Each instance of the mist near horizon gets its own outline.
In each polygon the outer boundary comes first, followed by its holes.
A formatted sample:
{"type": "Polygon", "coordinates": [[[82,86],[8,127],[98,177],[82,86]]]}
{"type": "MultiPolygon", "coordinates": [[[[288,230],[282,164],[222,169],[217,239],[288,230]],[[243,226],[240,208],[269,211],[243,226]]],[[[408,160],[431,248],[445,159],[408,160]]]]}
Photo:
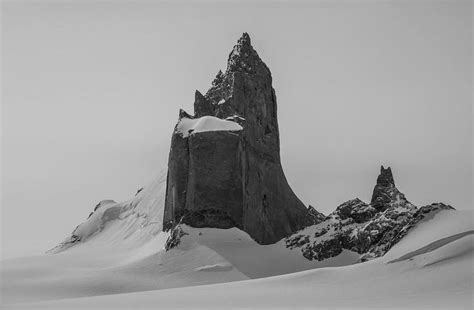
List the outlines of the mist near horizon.
{"type": "Polygon", "coordinates": [[[472,209],[472,3],[460,1],[448,4],[427,2],[395,4],[390,2],[349,4],[320,2],[295,4],[273,3],[178,4],[141,2],[131,3],[52,3],[2,2],[2,258],[41,253],[55,245],[89,214],[97,203],[103,199],[126,200],[166,169],[171,136],[180,107],[192,113],[195,88],[205,93],[219,69],[223,70],[232,47],[244,31],[249,33],[254,47],[271,70],[277,98],[282,164],[291,187],[302,201],[327,214],[345,201],[357,197],[368,203],[381,165],[391,167],[398,188],[406,194],[408,200],[419,206],[435,202],[444,202],[458,209],[472,209]]]}

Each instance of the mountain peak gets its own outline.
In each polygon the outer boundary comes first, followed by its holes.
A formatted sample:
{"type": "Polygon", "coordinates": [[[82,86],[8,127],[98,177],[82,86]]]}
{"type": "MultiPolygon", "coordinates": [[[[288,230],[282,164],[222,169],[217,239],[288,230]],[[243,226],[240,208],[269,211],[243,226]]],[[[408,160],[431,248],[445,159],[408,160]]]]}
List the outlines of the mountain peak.
{"type": "Polygon", "coordinates": [[[252,46],[250,36],[247,34],[249,33],[244,32],[237,42],[229,56],[229,60],[232,56],[243,56],[247,57],[252,53],[250,52],[255,51],[252,46]]]}
{"type": "Polygon", "coordinates": [[[383,186],[388,186],[392,185],[395,186],[393,175],[390,167],[384,168],[384,166],[382,165],[380,170],[380,174],[377,179],[377,184],[383,186]]]}
{"type": "Polygon", "coordinates": [[[234,46],[230,54],[229,54],[226,73],[231,72],[242,72],[256,74],[262,73],[265,74],[269,74],[270,72],[267,66],[263,62],[251,44],[251,38],[245,31],[234,46]]]}
{"type": "Polygon", "coordinates": [[[238,44],[243,45],[247,45],[251,47],[251,40],[249,34],[246,32],[244,32],[240,38],[239,37],[238,44]]]}
{"type": "MultiPolygon", "coordinates": [[[[200,117],[206,115],[210,115],[225,119],[236,115],[244,119],[248,122],[255,121],[256,125],[262,127],[263,122],[261,117],[273,118],[273,124],[268,124],[268,131],[264,125],[263,129],[268,133],[275,132],[277,128],[276,119],[276,113],[268,113],[275,109],[276,99],[272,86],[272,80],[271,73],[269,69],[252,46],[249,34],[244,32],[234,46],[228,57],[227,67],[224,72],[219,70],[210,87],[203,97],[196,97],[194,105],[195,116],[200,117]],[[262,93],[267,93],[268,98],[263,98],[260,105],[255,106],[256,111],[249,108],[256,96],[261,96],[262,93]],[[245,89],[252,89],[252,94],[245,94],[245,89]],[[252,97],[250,101],[246,100],[248,97],[252,97]]],[[[276,140],[277,135],[273,135],[276,140]]]]}
{"type": "Polygon", "coordinates": [[[371,205],[378,211],[382,211],[393,205],[397,205],[404,204],[411,205],[406,199],[404,194],[402,193],[396,188],[392,172],[390,167],[385,168],[381,165],[380,173],[377,178],[377,182],[374,188],[372,197],[371,201],[371,205]]]}
{"type": "Polygon", "coordinates": [[[322,220],[324,216],[315,210],[309,211],[291,189],[284,174],[280,160],[279,128],[277,118],[277,104],[270,71],[260,58],[251,44],[250,36],[245,32],[237,42],[229,55],[226,72],[219,71],[205,95],[195,91],[194,114],[195,121],[205,116],[210,116],[226,123],[238,123],[242,129],[238,132],[215,129],[184,137],[175,131],[172,138],[168,167],[168,179],[163,222],[164,230],[173,229],[179,222],[193,227],[236,228],[242,229],[260,244],[274,243],[309,225],[322,220]]]}

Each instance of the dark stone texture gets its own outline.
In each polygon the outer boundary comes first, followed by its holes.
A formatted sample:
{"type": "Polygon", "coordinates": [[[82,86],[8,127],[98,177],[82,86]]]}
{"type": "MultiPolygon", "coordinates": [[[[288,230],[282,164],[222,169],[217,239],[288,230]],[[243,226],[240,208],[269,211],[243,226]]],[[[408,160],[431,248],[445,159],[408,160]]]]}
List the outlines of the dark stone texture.
{"type": "Polygon", "coordinates": [[[349,218],[353,219],[357,223],[362,223],[367,221],[375,215],[376,211],[374,208],[362,201],[358,198],[351,200],[344,203],[337,207],[336,212],[341,220],[344,220],[349,218]]]}
{"type": "Polygon", "coordinates": [[[195,117],[201,117],[207,115],[213,115],[214,113],[214,105],[210,102],[197,90],[195,92],[195,100],[194,105],[195,117]]]}
{"type": "Polygon", "coordinates": [[[379,242],[379,246],[375,246],[371,248],[369,252],[360,259],[363,261],[376,257],[381,256],[384,254],[410,232],[418,223],[427,218],[430,218],[434,216],[439,212],[445,210],[455,210],[452,206],[441,203],[434,203],[430,205],[423,206],[418,209],[413,213],[401,218],[400,225],[397,225],[395,229],[388,231],[379,242]]]}
{"type": "Polygon", "coordinates": [[[396,189],[395,184],[392,173],[391,168],[389,167],[385,169],[382,165],[379,176],[378,176],[376,185],[374,188],[371,203],[372,206],[379,211],[383,211],[387,204],[394,200],[397,195],[402,195],[404,200],[404,196],[396,189]]]}
{"type": "Polygon", "coordinates": [[[273,243],[315,222],[314,217],[292,191],[286,180],[280,161],[280,149],[276,99],[270,71],[252,47],[248,34],[244,33],[229,55],[226,73],[219,72],[205,96],[196,91],[194,107],[195,113],[194,118],[208,115],[237,122],[242,126],[244,130],[234,132],[222,131],[204,132],[192,134],[184,138],[175,131],[172,140],[168,168],[168,177],[164,219],[164,229],[168,230],[179,221],[194,227],[213,227],[222,228],[237,227],[247,232],[253,239],[262,244],[273,243]]]}
{"type": "Polygon", "coordinates": [[[361,261],[365,261],[382,256],[404,237],[414,227],[421,221],[430,217],[443,210],[453,210],[451,206],[440,203],[424,206],[418,209],[406,199],[404,194],[396,188],[390,167],[386,169],[382,167],[374,191],[372,203],[368,204],[357,198],[343,203],[323,221],[305,230],[285,239],[286,246],[291,249],[299,248],[306,259],[321,261],[339,255],[344,249],[353,251],[361,254],[361,261]]]}
{"type": "Polygon", "coordinates": [[[313,223],[316,224],[321,222],[325,220],[326,218],[326,216],[322,213],[316,210],[313,206],[309,205],[308,207],[308,211],[310,215],[313,219],[313,223]]]}
{"type": "Polygon", "coordinates": [[[190,118],[190,119],[194,118],[194,117],[190,115],[185,111],[182,109],[180,109],[179,112],[179,119],[186,118],[190,118]]]}
{"type": "Polygon", "coordinates": [[[237,227],[242,228],[242,211],[241,204],[243,192],[241,176],[238,169],[241,165],[240,154],[238,150],[240,146],[240,138],[238,133],[223,131],[212,131],[194,134],[184,138],[177,134],[173,135],[172,146],[170,154],[166,203],[164,219],[165,230],[169,229],[173,222],[179,221],[183,218],[182,222],[195,227],[207,227],[224,228],[237,227]]]}

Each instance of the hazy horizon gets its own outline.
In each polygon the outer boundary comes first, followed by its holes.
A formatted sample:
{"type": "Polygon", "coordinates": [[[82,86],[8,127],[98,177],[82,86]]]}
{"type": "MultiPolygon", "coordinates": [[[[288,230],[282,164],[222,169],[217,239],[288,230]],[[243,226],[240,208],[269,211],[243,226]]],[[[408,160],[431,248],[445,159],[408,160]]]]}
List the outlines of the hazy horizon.
{"type": "Polygon", "coordinates": [[[195,89],[206,92],[219,69],[225,69],[228,54],[243,32],[249,32],[254,47],[271,70],[277,97],[282,162],[288,181],[300,199],[327,214],[345,201],[357,197],[369,203],[380,165],[391,166],[397,187],[417,206],[443,201],[459,209],[472,209],[472,3],[468,1],[395,3],[388,1],[289,3],[282,2],[240,3],[98,2],[12,2],[2,2],[2,258],[41,253],[65,238],[103,199],[126,200],[166,168],[171,136],[180,108],[192,113],[195,89]]]}

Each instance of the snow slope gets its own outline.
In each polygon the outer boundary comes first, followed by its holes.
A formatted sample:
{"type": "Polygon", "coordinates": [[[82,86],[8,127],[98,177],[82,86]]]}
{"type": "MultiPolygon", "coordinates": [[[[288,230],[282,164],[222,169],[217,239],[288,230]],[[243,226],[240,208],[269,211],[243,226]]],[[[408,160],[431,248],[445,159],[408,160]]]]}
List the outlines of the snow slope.
{"type": "Polygon", "coordinates": [[[161,232],[166,178],[164,173],[130,200],[120,203],[109,201],[101,202],[87,219],[74,230],[72,234],[49,254],[2,261],[1,272],[2,303],[7,308],[23,307],[31,309],[46,308],[78,308],[100,305],[113,308],[150,307],[159,304],[165,307],[220,308],[224,305],[235,307],[254,307],[259,306],[288,308],[297,305],[304,308],[320,305],[324,308],[329,306],[348,307],[352,304],[361,307],[382,307],[386,301],[388,306],[444,306],[467,305],[472,297],[472,239],[473,235],[472,212],[445,210],[424,219],[383,257],[367,263],[355,264],[360,258],[359,254],[345,250],[338,256],[320,261],[310,261],[303,257],[299,249],[288,249],[284,240],[272,245],[260,246],[244,232],[236,228],[223,230],[219,229],[182,227],[185,233],[177,247],[165,252],[164,247],[169,233],[161,232]],[[178,288],[205,284],[213,285],[190,288],[178,288]],[[239,283],[215,284],[235,281],[239,283]]]}
{"type": "MultiPolygon", "coordinates": [[[[316,309],[392,308],[429,309],[471,309],[473,300],[473,266],[474,250],[472,233],[465,233],[473,230],[473,214],[469,211],[442,211],[433,218],[425,220],[416,227],[383,257],[364,263],[347,266],[322,268],[260,279],[193,287],[105,296],[59,300],[26,304],[11,305],[6,309],[62,309],[143,308],[150,309],[158,307],[168,309],[178,308],[193,309],[250,308],[271,308],[290,309],[299,308],[316,309]],[[446,241],[438,242],[438,246],[433,246],[419,250],[428,245],[463,232],[463,236],[446,241]],[[407,258],[396,262],[389,262],[404,256],[407,258]]],[[[229,265],[213,264],[196,269],[207,274],[227,272],[229,265]]],[[[184,238],[182,251],[192,243],[184,244],[184,238]]],[[[191,231],[191,240],[198,237],[191,231]]],[[[270,259],[267,264],[274,264],[270,259]]]]}
{"type": "Polygon", "coordinates": [[[166,180],[164,172],[160,177],[142,190],[131,200],[120,203],[109,201],[100,203],[89,217],[73,231],[71,235],[58,246],[50,251],[51,254],[2,261],[1,276],[2,302],[7,304],[45,300],[83,297],[180,287],[233,281],[272,276],[320,267],[345,265],[356,263],[360,255],[347,251],[336,257],[320,262],[310,262],[301,255],[300,251],[287,249],[283,241],[269,246],[262,246],[253,241],[247,233],[235,228],[225,230],[219,229],[195,229],[184,226],[185,235],[178,246],[168,251],[163,250],[169,233],[162,232],[162,221],[166,180]]]}
{"type": "Polygon", "coordinates": [[[87,245],[87,250],[96,249],[110,251],[118,251],[122,253],[128,251],[135,251],[150,242],[155,243],[158,236],[162,230],[163,209],[164,205],[166,185],[166,172],[162,171],[156,179],[137,193],[135,197],[127,201],[119,203],[112,201],[103,201],[98,204],[95,209],[84,222],[77,226],[72,233],[70,237],[66,238],[61,244],[48,252],[53,253],[59,253],[67,249],[70,251],[80,251],[84,245],[87,245]]]}

